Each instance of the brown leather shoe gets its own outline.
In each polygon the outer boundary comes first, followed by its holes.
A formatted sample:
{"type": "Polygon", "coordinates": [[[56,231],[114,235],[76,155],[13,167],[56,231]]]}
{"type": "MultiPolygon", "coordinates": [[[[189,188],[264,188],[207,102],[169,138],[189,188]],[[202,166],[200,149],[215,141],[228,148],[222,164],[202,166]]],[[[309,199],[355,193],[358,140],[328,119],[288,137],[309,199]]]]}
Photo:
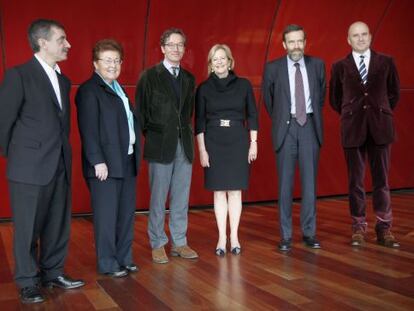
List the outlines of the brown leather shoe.
{"type": "Polygon", "coordinates": [[[154,263],[163,264],[170,262],[166,254],[164,247],[163,246],[159,248],[152,249],[152,259],[154,263]]]}
{"type": "Polygon", "coordinates": [[[183,245],[185,246],[176,247],[172,247],[171,252],[171,256],[173,256],[177,257],[178,256],[187,259],[193,259],[198,258],[198,254],[187,245],[183,245]]]}
{"type": "Polygon", "coordinates": [[[351,243],[352,246],[362,246],[365,242],[365,237],[363,231],[359,230],[357,231],[356,231],[352,234],[351,243]]]}
{"type": "Polygon", "coordinates": [[[400,246],[400,244],[395,238],[390,231],[386,231],[388,232],[385,232],[377,234],[377,243],[380,245],[390,248],[399,248],[400,246]]]}

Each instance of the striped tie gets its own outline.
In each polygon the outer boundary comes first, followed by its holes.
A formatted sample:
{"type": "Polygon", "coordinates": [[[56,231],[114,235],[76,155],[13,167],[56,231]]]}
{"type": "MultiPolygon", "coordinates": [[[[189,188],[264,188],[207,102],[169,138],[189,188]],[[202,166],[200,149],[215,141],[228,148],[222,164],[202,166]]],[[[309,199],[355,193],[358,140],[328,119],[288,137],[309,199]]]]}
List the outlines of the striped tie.
{"type": "Polygon", "coordinates": [[[177,78],[178,77],[179,67],[173,66],[172,69],[174,78],[177,78]]]}
{"type": "Polygon", "coordinates": [[[361,78],[363,84],[365,85],[367,82],[367,69],[364,60],[365,55],[360,55],[359,71],[361,78]]]}

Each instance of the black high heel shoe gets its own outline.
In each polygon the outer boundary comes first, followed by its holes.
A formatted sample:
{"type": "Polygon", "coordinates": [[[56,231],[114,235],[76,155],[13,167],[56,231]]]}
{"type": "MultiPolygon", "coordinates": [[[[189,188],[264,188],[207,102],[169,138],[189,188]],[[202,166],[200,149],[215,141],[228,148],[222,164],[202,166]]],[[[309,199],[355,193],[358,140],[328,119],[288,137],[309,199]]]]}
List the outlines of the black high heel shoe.
{"type": "Polygon", "coordinates": [[[226,252],[224,249],[219,248],[218,247],[215,251],[216,256],[223,257],[225,256],[226,252]]]}
{"type": "Polygon", "coordinates": [[[241,253],[241,248],[240,246],[238,247],[231,248],[231,253],[234,255],[240,255],[241,253]]]}

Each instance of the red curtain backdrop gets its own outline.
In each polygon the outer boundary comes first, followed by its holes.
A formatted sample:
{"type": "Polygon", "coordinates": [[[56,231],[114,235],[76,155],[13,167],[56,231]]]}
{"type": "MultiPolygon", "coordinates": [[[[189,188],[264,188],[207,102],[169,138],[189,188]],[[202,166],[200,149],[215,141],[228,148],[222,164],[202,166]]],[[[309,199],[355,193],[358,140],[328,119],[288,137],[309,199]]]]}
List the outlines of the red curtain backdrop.
{"type": "MultiPolygon", "coordinates": [[[[412,72],[414,65],[411,21],[414,14],[414,2],[410,0],[359,0],[341,1],[319,0],[310,1],[302,0],[243,0],[233,1],[211,0],[207,1],[175,0],[173,8],[169,7],[170,2],[159,0],[127,0],[117,1],[99,0],[57,2],[53,0],[26,1],[22,0],[0,0],[0,77],[10,67],[24,62],[32,56],[27,40],[26,30],[31,21],[38,18],[48,18],[57,19],[65,25],[67,36],[72,46],[68,60],[60,64],[62,70],[72,81],[72,129],[71,138],[73,149],[73,213],[89,212],[89,194],[81,174],[80,157],[80,141],[73,98],[80,83],[86,80],[92,72],[91,50],[94,43],[101,38],[114,38],[124,45],[125,57],[120,80],[133,100],[136,83],[142,70],[159,62],[162,58],[159,46],[159,38],[163,30],[170,27],[181,27],[187,35],[188,43],[183,65],[195,74],[198,83],[206,78],[206,60],[208,51],[213,44],[226,43],[231,47],[236,61],[235,71],[252,82],[260,111],[259,154],[258,160],[253,164],[249,190],[242,195],[245,202],[277,200],[277,183],[274,152],[271,143],[270,132],[271,124],[262,104],[260,87],[264,63],[285,54],[282,45],[282,31],[286,24],[294,23],[302,25],[307,33],[306,54],[317,56],[325,60],[328,80],[331,64],[351,51],[346,41],[348,25],[358,20],[365,21],[370,27],[373,38],[372,49],[394,56],[399,71],[401,82],[401,100],[395,112],[395,117],[398,139],[392,148],[392,159],[390,175],[390,184],[393,189],[414,187],[414,121],[414,76],[412,72]]],[[[339,134],[339,118],[332,110],[327,99],[324,110],[325,140],[321,153],[318,180],[318,196],[347,194],[347,174],[339,134]]],[[[212,204],[212,193],[203,189],[203,173],[197,156],[194,163],[190,205],[212,204]]],[[[6,177],[6,159],[0,158],[0,218],[11,216],[6,177]]],[[[137,185],[138,196],[137,209],[147,209],[149,200],[147,165],[143,162],[137,185]]],[[[301,196],[298,183],[295,187],[295,197],[301,196]]],[[[371,189],[370,174],[367,178],[367,190],[371,189]]]]}

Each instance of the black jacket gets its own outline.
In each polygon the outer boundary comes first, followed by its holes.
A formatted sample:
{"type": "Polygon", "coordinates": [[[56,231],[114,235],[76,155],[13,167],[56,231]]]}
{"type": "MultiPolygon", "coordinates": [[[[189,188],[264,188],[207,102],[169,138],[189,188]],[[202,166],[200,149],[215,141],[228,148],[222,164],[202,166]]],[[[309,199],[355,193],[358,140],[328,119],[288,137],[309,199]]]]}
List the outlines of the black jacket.
{"type": "Polygon", "coordinates": [[[70,123],[70,105],[69,94],[71,85],[69,80],[63,75],[57,74],[61,94],[62,110],[45,70],[34,56],[30,61],[22,65],[14,67],[6,72],[4,80],[0,86],[0,154],[7,157],[7,178],[12,181],[36,185],[45,185],[49,183],[55,174],[61,154],[63,153],[67,178],[69,183],[71,178],[71,149],[69,141],[70,123]]]}
{"type": "MultiPolygon", "coordinates": [[[[90,79],[85,82],[80,86],[75,99],[77,107],[78,124],[82,143],[82,161],[83,173],[85,178],[95,177],[95,172],[94,165],[101,163],[106,163],[108,170],[108,176],[114,178],[123,178],[124,176],[128,158],[129,136],[128,122],[123,102],[119,96],[104,82],[100,76],[94,73],[90,79]]],[[[139,119],[134,117],[134,123],[136,139],[134,149],[137,170],[138,170],[140,161],[140,132],[139,119]]]]}
{"type": "Polygon", "coordinates": [[[164,163],[170,163],[174,159],[179,137],[180,137],[183,145],[184,151],[189,161],[192,162],[194,155],[194,141],[192,125],[192,116],[194,108],[194,102],[195,80],[192,74],[182,68],[180,70],[179,78],[181,90],[181,94],[180,101],[177,106],[177,97],[172,84],[170,74],[163,64],[161,63],[144,71],[137,85],[136,98],[136,103],[141,122],[142,131],[145,137],[144,156],[146,160],[164,163]]]}

